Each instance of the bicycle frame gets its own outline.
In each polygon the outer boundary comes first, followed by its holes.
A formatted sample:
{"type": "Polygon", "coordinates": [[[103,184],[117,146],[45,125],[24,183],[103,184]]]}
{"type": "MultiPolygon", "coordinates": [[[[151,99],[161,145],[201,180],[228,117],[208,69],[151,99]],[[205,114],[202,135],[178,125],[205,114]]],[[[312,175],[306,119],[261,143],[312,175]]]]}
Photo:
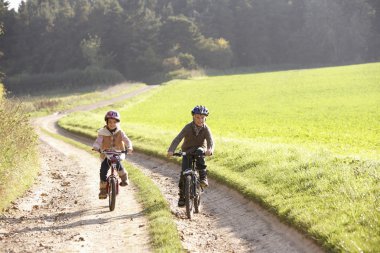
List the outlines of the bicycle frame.
{"type": "Polygon", "coordinates": [[[185,195],[185,199],[186,211],[188,218],[191,219],[193,215],[193,212],[198,213],[200,205],[200,196],[203,191],[203,189],[200,184],[199,179],[198,172],[196,169],[196,157],[199,155],[194,153],[186,154],[185,152],[173,153],[174,156],[185,156],[189,159],[191,159],[191,167],[182,172],[184,182],[183,183],[183,191],[185,195]],[[196,210],[193,210],[193,206],[194,208],[196,210]]]}
{"type": "Polygon", "coordinates": [[[119,191],[119,183],[117,169],[117,165],[121,160],[125,158],[124,156],[127,152],[123,152],[111,150],[105,150],[100,152],[102,153],[106,156],[108,164],[110,167],[111,171],[106,181],[107,183],[107,191],[109,198],[109,205],[110,211],[113,211],[115,207],[116,201],[116,196],[118,195],[119,191]]]}
{"type": "Polygon", "coordinates": [[[111,179],[114,179],[116,183],[116,195],[118,195],[119,191],[118,177],[117,170],[117,162],[121,160],[120,159],[114,156],[113,156],[108,157],[107,155],[107,160],[110,167],[111,172],[110,173],[107,178],[107,185],[108,193],[110,190],[110,185],[111,179]]]}
{"type": "MultiPolygon", "coordinates": [[[[191,158],[191,163],[192,163],[191,167],[182,172],[182,175],[185,177],[189,175],[190,175],[192,180],[191,181],[191,194],[190,196],[193,200],[199,194],[197,190],[200,186],[198,171],[196,169],[196,161],[195,156],[190,156],[191,158]]],[[[188,157],[189,159],[189,156],[188,157]]]]}

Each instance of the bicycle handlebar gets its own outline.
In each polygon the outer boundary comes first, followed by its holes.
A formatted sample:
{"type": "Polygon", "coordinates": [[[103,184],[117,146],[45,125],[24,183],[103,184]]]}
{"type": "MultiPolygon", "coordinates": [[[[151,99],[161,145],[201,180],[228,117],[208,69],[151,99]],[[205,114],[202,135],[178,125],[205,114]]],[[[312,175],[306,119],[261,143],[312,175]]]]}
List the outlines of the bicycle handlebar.
{"type": "Polygon", "coordinates": [[[106,150],[102,150],[104,151],[100,151],[100,153],[107,154],[119,154],[117,155],[123,154],[127,154],[128,152],[127,150],[123,151],[106,150]]]}
{"type": "Polygon", "coordinates": [[[123,154],[127,154],[128,152],[128,150],[123,151],[109,150],[101,150],[91,149],[98,152],[102,154],[110,154],[108,155],[114,154],[119,155],[123,154]]]}
{"type": "Polygon", "coordinates": [[[204,151],[202,154],[195,153],[197,152],[194,152],[188,153],[180,151],[178,152],[173,153],[173,156],[177,156],[178,157],[190,155],[191,156],[203,156],[205,155],[204,151]]]}

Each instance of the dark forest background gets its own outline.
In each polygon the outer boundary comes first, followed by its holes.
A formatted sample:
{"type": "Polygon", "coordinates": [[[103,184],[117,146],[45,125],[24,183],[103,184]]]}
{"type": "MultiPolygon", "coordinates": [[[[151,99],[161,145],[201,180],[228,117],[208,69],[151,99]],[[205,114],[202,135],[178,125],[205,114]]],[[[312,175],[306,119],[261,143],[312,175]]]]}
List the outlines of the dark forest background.
{"type": "Polygon", "coordinates": [[[143,80],[175,77],[194,69],[226,69],[238,67],[271,67],[275,68],[337,65],[368,62],[380,60],[380,0],[98,0],[29,0],[21,3],[17,11],[9,9],[7,1],[0,0],[0,66],[6,87],[16,92],[21,90],[30,91],[37,87],[48,88],[52,86],[118,82],[124,80],[143,80]]]}

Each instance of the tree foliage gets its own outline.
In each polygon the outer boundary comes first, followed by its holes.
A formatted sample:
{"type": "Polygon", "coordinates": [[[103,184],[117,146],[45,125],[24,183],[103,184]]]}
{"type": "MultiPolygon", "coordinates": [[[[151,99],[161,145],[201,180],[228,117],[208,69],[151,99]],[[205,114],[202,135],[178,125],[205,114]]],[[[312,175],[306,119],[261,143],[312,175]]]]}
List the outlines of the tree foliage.
{"type": "Polygon", "coordinates": [[[240,66],[296,65],[325,64],[339,64],[380,60],[380,5],[378,0],[268,0],[264,1],[256,0],[109,0],[102,1],[82,0],[30,0],[22,2],[17,12],[10,10],[6,1],[0,0],[0,23],[5,35],[0,37],[0,49],[4,54],[1,65],[9,76],[23,73],[36,74],[62,72],[72,69],[84,69],[88,66],[98,66],[119,71],[128,79],[139,79],[168,69],[168,62],[172,69],[176,58],[181,66],[187,68],[203,67],[210,68],[224,68],[240,66]]]}

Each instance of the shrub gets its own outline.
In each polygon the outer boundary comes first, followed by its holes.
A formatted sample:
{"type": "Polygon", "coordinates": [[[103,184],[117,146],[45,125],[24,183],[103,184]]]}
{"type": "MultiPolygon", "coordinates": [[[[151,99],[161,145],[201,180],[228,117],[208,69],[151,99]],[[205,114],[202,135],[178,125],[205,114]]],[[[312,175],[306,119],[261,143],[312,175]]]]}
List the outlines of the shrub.
{"type": "Polygon", "coordinates": [[[189,71],[183,68],[173,71],[170,72],[166,75],[168,80],[177,79],[187,79],[191,77],[192,75],[193,74],[189,71]]]}
{"type": "Polygon", "coordinates": [[[211,68],[220,69],[225,69],[231,67],[232,63],[233,54],[228,41],[222,38],[218,39],[207,38],[203,38],[198,44],[197,58],[198,63],[211,68]]]}
{"type": "Polygon", "coordinates": [[[168,72],[173,71],[180,69],[182,68],[181,63],[178,57],[168,57],[170,58],[165,58],[163,61],[163,65],[164,71],[168,72]]]}
{"type": "Polygon", "coordinates": [[[5,208],[8,204],[25,190],[32,182],[38,171],[38,158],[36,149],[37,145],[37,137],[29,123],[29,117],[26,116],[20,103],[11,102],[3,98],[0,102],[0,113],[2,116],[0,123],[0,204],[0,211],[5,208]]]}
{"type": "Polygon", "coordinates": [[[187,69],[192,70],[197,69],[197,64],[196,64],[194,56],[190,54],[186,53],[180,53],[178,56],[179,61],[182,66],[187,69]]]}
{"type": "Polygon", "coordinates": [[[3,84],[1,82],[0,84],[0,103],[2,101],[4,94],[3,84]]]}

